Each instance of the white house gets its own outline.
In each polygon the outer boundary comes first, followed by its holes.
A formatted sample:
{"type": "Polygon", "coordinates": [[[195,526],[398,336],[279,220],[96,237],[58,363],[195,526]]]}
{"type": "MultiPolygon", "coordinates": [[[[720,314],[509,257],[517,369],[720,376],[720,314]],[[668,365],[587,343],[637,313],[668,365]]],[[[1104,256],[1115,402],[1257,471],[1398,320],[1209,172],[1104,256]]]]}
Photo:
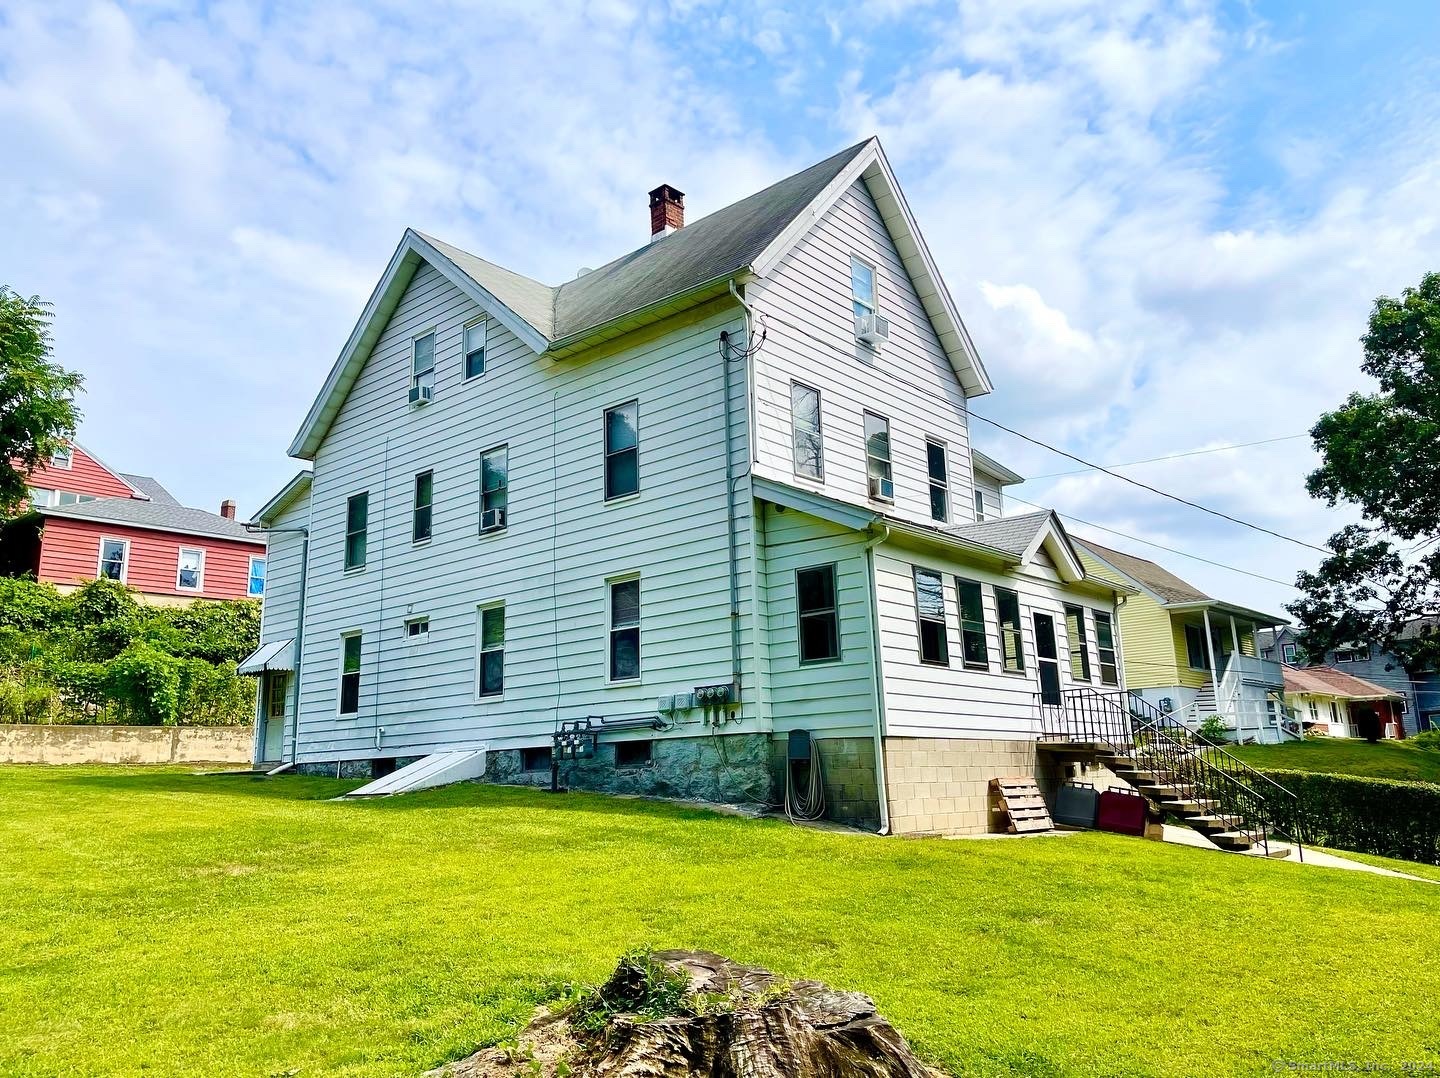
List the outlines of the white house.
{"type": "Polygon", "coordinates": [[[986,830],[988,778],[1040,772],[1041,701],[1074,689],[1122,690],[1115,612],[1125,585],[1088,577],[1058,518],[1046,511],[1001,518],[1001,488],[1021,478],[971,450],[966,406],[992,387],[877,141],[869,139],[695,223],[684,224],[683,194],[665,185],[651,193],[652,242],[558,287],[546,286],[422,233],[407,231],[289,450],[310,466],[258,514],[271,539],[262,646],[243,668],[261,675],[259,760],[385,772],[398,760],[484,748],[491,780],[549,782],[552,761],[569,786],[774,804],[783,788],[788,734],[808,731],[822,760],[830,815],[900,832],[986,830]]]}

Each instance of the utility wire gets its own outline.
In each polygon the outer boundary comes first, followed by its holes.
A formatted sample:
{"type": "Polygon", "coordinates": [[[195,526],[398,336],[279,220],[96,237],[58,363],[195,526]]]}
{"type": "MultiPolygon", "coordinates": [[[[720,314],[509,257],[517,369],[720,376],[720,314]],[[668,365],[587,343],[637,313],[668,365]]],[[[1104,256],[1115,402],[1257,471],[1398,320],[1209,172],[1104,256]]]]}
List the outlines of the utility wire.
{"type": "MultiPolygon", "coordinates": [[[[1095,470],[1151,493],[1251,530],[1330,556],[1334,551],[1254,523],[1139,481],[1066,451],[971,410],[966,402],[962,406],[968,415],[1025,441],[1071,460],[1089,470],[1095,470]]],[[[853,359],[853,353],[787,319],[767,312],[769,321],[788,327],[824,347],[853,359]]],[[[905,379],[896,370],[887,370],[884,376],[926,395],[934,394],[934,390],[905,379]]]]}
{"type": "MultiPolygon", "coordinates": [[[[1260,574],[1149,540],[1057,510],[1053,510],[1061,516],[1087,527],[1094,528],[1177,555],[1264,581],[1295,589],[1297,587],[1293,583],[1260,574]]],[[[1048,507],[1007,494],[1005,499],[1043,510],[1048,507]]]]}
{"type": "MultiPolygon", "coordinates": [[[[1308,437],[1308,434],[1302,433],[1246,442],[1192,450],[1159,456],[1136,461],[1104,466],[1108,468],[1129,467],[1251,447],[1308,437]]],[[[1083,474],[1089,469],[1073,470],[1025,477],[1026,482],[1083,474]]]]}

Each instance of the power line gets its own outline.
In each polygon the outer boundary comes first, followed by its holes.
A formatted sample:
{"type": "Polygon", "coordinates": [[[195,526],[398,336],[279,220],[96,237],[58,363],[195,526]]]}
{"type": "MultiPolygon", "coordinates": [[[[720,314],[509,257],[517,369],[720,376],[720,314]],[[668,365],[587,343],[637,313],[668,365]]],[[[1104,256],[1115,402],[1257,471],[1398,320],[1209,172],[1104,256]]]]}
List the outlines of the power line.
{"type": "MultiPolygon", "coordinates": [[[[1298,590],[1293,583],[1270,577],[1211,559],[1138,537],[1058,510],[1053,510],[1062,516],[1079,524],[1097,529],[1177,555],[1264,581],[1298,590]]],[[[1045,506],[1010,495],[1006,495],[1007,499],[1039,509],[1050,508],[1045,506]]]]}
{"type": "MultiPolygon", "coordinates": [[[[1128,467],[1252,447],[1308,437],[1307,433],[1300,433],[1248,442],[1198,449],[1154,457],[1136,461],[1110,465],[1104,467],[1113,468],[1128,467]]],[[[1082,474],[1089,469],[1078,469],[1067,471],[1026,477],[1026,482],[1082,474]]]]}
{"type": "Polygon", "coordinates": [[[1205,513],[1255,531],[1328,555],[1333,551],[1262,526],[1150,485],[1089,461],[1077,455],[1025,434],[997,421],[976,413],[967,407],[967,413],[971,416],[1030,443],[1065,457],[1094,470],[1113,477],[1131,485],[1205,513]]]}

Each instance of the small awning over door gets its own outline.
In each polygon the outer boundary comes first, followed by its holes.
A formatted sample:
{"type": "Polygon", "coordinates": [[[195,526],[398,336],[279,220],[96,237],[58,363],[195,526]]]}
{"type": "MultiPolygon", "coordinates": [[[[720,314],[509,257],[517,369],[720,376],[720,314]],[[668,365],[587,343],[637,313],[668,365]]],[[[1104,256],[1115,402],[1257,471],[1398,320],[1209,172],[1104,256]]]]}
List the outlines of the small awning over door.
{"type": "Polygon", "coordinates": [[[289,672],[294,670],[294,640],[284,640],[263,644],[237,666],[237,674],[256,676],[273,671],[289,672]]]}

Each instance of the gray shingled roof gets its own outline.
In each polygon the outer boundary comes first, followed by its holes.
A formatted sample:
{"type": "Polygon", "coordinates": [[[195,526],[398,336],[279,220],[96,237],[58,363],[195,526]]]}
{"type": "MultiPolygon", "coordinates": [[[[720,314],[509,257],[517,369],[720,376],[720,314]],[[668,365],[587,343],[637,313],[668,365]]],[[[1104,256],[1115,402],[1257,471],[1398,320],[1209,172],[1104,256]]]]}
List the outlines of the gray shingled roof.
{"type": "Polygon", "coordinates": [[[1075,542],[1155,594],[1165,603],[1188,603],[1214,601],[1210,597],[1154,562],[1107,548],[1089,540],[1076,539],[1075,542]]]}
{"type": "Polygon", "coordinates": [[[246,530],[241,523],[204,510],[131,498],[104,498],[72,505],[42,508],[38,510],[43,516],[84,520],[143,528],[171,531],[200,536],[245,541],[263,545],[264,538],[246,530]]]}
{"type": "Polygon", "coordinates": [[[473,279],[548,340],[564,340],[747,268],[868,144],[867,140],[610,262],[575,279],[553,287],[515,273],[429,235],[420,234],[473,279]]]}
{"type": "Polygon", "coordinates": [[[1041,510],[1018,516],[1000,518],[983,522],[954,525],[940,529],[946,534],[963,540],[980,544],[1022,557],[1051,516],[1050,510],[1041,510]]]}
{"type": "Polygon", "coordinates": [[[153,477],[139,475],[127,473],[119,473],[121,478],[150,499],[152,503],[175,506],[180,504],[176,498],[153,477]]]}

